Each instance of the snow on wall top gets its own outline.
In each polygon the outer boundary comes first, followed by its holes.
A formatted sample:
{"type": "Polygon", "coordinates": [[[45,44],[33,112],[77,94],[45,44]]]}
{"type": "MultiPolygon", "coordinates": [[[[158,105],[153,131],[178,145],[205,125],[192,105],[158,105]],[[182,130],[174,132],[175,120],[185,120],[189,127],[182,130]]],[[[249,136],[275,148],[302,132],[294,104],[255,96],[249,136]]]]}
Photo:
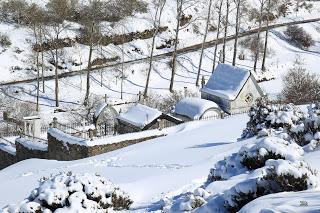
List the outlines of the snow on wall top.
{"type": "Polygon", "coordinates": [[[45,144],[34,142],[30,140],[23,138],[18,138],[17,137],[16,142],[19,143],[25,147],[31,150],[34,150],[47,151],[48,147],[47,144],[45,144]]]}
{"type": "Polygon", "coordinates": [[[173,112],[179,115],[187,116],[188,118],[196,120],[196,119],[200,119],[200,118],[207,110],[212,109],[220,109],[220,107],[215,103],[214,102],[203,99],[197,98],[184,98],[184,99],[177,103],[173,112]]]}
{"type": "Polygon", "coordinates": [[[0,143],[0,150],[1,150],[8,153],[12,155],[16,155],[16,149],[12,146],[6,144],[0,143]]]}
{"type": "Polygon", "coordinates": [[[238,95],[246,82],[250,76],[250,71],[245,69],[240,68],[225,64],[218,64],[218,65],[214,72],[207,83],[202,90],[203,92],[207,93],[229,100],[235,100],[238,95]]]}
{"type": "Polygon", "coordinates": [[[121,113],[118,117],[118,119],[139,127],[142,128],[149,124],[156,119],[162,115],[162,112],[161,112],[156,109],[151,108],[147,106],[139,104],[137,104],[129,109],[127,112],[123,113],[121,113]]]}
{"type": "Polygon", "coordinates": [[[68,134],[67,134],[60,130],[55,128],[52,128],[48,129],[48,134],[49,134],[53,137],[57,139],[58,141],[62,141],[64,143],[74,144],[83,146],[87,146],[88,145],[88,141],[84,139],[72,136],[68,134]]]}

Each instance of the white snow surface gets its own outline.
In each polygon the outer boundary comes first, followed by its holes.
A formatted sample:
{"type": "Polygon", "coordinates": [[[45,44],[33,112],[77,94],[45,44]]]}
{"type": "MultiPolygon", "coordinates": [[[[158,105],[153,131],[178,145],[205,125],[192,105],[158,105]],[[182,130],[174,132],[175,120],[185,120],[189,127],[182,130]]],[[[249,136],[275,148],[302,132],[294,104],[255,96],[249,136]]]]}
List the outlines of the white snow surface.
{"type": "Polygon", "coordinates": [[[175,105],[173,112],[179,115],[182,115],[194,120],[196,120],[200,119],[203,114],[208,110],[213,109],[221,110],[220,108],[215,102],[206,100],[205,99],[195,98],[185,98],[183,99],[175,105]]]}
{"type": "Polygon", "coordinates": [[[23,146],[31,150],[34,150],[47,151],[48,148],[47,144],[39,143],[40,142],[35,142],[31,140],[29,140],[25,138],[18,138],[17,137],[16,142],[21,144],[23,146]]]}
{"type": "Polygon", "coordinates": [[[18,163],[0,171],[0,191],[8,192],[0,200],[0,207],[10,204],[19,202],[24,199],[37,184],[37,180],[42,177],[52,174],[56,174],[62,171],[77,173],[85,172],[94,174],[97,173],[109,179],[130,195],[134,201],[133,207],[136,212],[145,212],[151,209],[159,207],[155,203],[165,196],[173,196],[197,187],[204,182],[212,165],[216,162],[231,154],[236,152],[245,144],[252,142],[251,140],[236,142],[237,138],[241,135],[242,130],[248,120],[248,115],[239,115],[224,120],[202,121],[191,122],[181,127],[180,131],[175,134],[170,135],[127,147],[126,148],[86,159],[66,162],[61,162],[52,160],[30,159],[18,163]]]}
{"type": "Polygon", "coordinates": [[[120,114],[118,117],[118,119],[122,120],[128,123],[138,127],[142,128],[149,124],[153,121],[161,116],[162,114],[163,113],[156,109],[140,104],[137,104],[129,109],[127,112],[121,113],[120,114]]]}
{"type": "Polygon", "coordinates": [[[319,212],[320,208],[320,202],[319,195],[320,191],[316,190],[306,190],[308,191],[296,192],[286,192],[274,194],[267,195],[257,199],[251,202],[242,208],[239,213],[251,213],[255,212],[266,213],[313,213],[319,212]]]}
{"type": "Polygon", "coordinates": [[[203,91],[210,94],[223,98],[230,100],[235,100],[238,95],[246,82],[250,76],[250,71],[242,68],[236,67],[226,64],[224,64],[220,63],[216,68],[205,86],[202,90],[203,91]]]}

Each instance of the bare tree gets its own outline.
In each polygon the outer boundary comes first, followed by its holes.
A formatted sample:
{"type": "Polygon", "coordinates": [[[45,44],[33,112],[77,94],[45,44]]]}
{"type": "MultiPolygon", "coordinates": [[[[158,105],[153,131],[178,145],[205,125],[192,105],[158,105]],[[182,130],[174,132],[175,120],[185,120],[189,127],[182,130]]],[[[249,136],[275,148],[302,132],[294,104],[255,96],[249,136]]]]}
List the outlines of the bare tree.
{"type": "Polygon", "coordinates": [[[262,71],[265,71],[266,69],[265,65],[267,52],[268,44],[269,28],[269,20],[270,8],[271,0],[268,0],[267,8],[266,27],[267,28],[265,34],[265,40],[264,49],[263,56],[262,67],[262,71]]]}
{"type": "Polygon", "coordinates": [[[99,0],[91,0],[88,6],[83,7],[81,12],[82,16],[81,18],[81,22],[84,27],[84,32],[83,32],[88,44],[89,48],[88,61],[87,65],[86,88],[86,92],[84,100],[84,106],[88,106],[89,102],[90,90],[90,77],[92,69],[92,60],[94,48],[99,44],[102,37],[101,34],[100,25],[103,20],[104,20],[105,16],[102,11],[105,11],[106,7],[105,9],[106,4],[99,0]]]}
{"type": "Polygon", "coordinates": [[[50,30],[53,31],[53,37],[51,32],[47,33],[51,38],[51,40],[53,44],[54,51],[55,75],[55,102],[56,107],[59,107],[59,76],[58,71],[59,53],[59,49],[62,47],[59,47],[59,41],[60,35],[68,26],[65,21],[66,20],[71,17],[70,16],[70,7],[73,2],[72,0],[50,0],[47,5],[48,14],[50,18],[50,30]]]}
{"type": "Polygon", "coordinates": [[[212,4],[213,0],[211,0],[209,1],[208,14],[207,12],[206,26],[204,35],[201,49],[200,60],[198,70],[196,82],[196,85],[198,88],[199,84],[200,76],[202,65],[203,56],[204,52],[205,44],[207,37],[209,27],[211,12],[212,4]]]}
{"type": "Polygon", "coordinates": [[[41,47],[41,40],[39,45],[39,43],[41,31],[40,32],[41,25],[43,25],[45,21],[45,11],[44,11],[36,4],[32,4],[26,9],[26,13],[25,20],[28,25],[31,29],[33,33],[35,40],[35,44],[33,49],[34,49],[36,57],[37,80],[37,85],[36,106],[36,111],[39,111],[39,101],[40,81],[40,70],[39,57],[39,53],[41,50],[40,45],[41,47]]]}
{"type": "Polygon", "coordinates": [[[146,84],[144,92],[144,97],[147,97],[148,90],[150,78],[152,67],[154,52],[155,40],[160,28],[161,20],[164,7],[166,3],[166,0],[154,0],[153,2],[155,6],[156,9],[155,14],[152,21],[153,21],[154,32],[153,34],[151,48],[150,58],[149,62],[149,66],[147,76],[146,84]]]}
{"type": "Polygon", "coordinates": [[[236,15],[236,31],[234,45],[234,49],[232,65],[235,66],[236,64],[237,53],[238,41],[239,36],[240,22],[241,22],[240,19],[240,10],[241,0],[235,0],[236,6],[237,4],[236,15]]]}
{"type": "Polygon", "coordinates": [[[226,43],[228,30],[229,20],[230,5],[230,3],[231,5],[230,0],[226,0],[226,13],[225,20],[224,33],[223,44],[222,55],[223,53],[222,58],[222,63],[225,63],[226,51],[226,43]]]}
{"type": "MultiPolygon", "coordinates": [[[[264,10],[265,0],[259,0],[260,4],[260,8],[259,19],[259,23],[257,35],[257,40],[259,43],[260,39],[260,35],[262,26],[263,10],[264,10]]],[[[259,53],[260,49],[258,44],[257,49],[254,56],[254,65],[253,70],[256,71],[257,67],[257,65],[259,57],[259,53]]]]}
{"type": "Polygon", "coordinates": [[[173,88],[176,71],[177,59],[177,55],[178,41],[180,29],[181,18],[183,11],[182,12],[183,8],[184,0],[177,0],[176,2],[177,10],[176,19],[177,23],[176,24],[174,46],[174,50],[172,60],[172,71],[170,85],[169,89],[171,93],[172,91],[173,93],[173,88]]]}
{"type": "Polygon", "coordinates": [[[213,60],[213,64],[212,73],[215,69],[216,61],[217,53],[218,45],[219,41],[218,43],[221,27],[221,22],[222,12],[222,8],[224,0],[220,0],[220,4],[218,8],[218,18],[217,33],[216,37],[215,46],[213,60]]]}

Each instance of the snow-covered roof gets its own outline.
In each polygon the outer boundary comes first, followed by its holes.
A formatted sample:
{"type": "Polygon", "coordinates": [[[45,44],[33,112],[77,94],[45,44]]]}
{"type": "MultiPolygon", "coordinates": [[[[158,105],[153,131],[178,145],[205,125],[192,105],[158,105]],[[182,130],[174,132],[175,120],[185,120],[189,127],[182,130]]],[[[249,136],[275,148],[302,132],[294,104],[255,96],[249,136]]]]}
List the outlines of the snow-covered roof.
{"type": "Polygon", "coordinates": [[[147,106],[141,104],[137,104],[129,109],[127,112],[123,113],[121,113],[118,117],[118,119],[126,122],[135,126],[142,128],[149,124],[156,119],[162,115],[162,112],[161,112],[156,109],[151,108],[147,106]]]}
{"type": "Polygon", "coordinates": [[[208,110],[213,108],[216,109],[220,109],[220,107],[215,103],[211,101],[203,99],[197,98],[184,98],[184,99],[177,103],[173,112],[176,114],[185,116],[191,119],[198,119],[208,110]]]}
{"type": "Polygon", "coordinates": [[[248,70],[229,65],[225,64],[218,64],[218,65],[207,83],[202,90],[203,92],[211,94],[228,100],[235,100],[250,76],[250,71],[248,70]]]}

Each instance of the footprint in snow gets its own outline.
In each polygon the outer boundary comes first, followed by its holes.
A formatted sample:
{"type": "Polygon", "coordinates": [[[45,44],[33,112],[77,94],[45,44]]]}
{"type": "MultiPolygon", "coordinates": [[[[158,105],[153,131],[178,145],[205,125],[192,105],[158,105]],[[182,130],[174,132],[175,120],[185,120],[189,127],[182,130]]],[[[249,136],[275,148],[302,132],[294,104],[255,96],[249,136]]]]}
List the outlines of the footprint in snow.
{"type": "Polygon", "coordinates": [[[22,176],[23,177],[31,176],[35,174],[32,172],[25,172],[27,173],[23,173],[22,176]]]}

